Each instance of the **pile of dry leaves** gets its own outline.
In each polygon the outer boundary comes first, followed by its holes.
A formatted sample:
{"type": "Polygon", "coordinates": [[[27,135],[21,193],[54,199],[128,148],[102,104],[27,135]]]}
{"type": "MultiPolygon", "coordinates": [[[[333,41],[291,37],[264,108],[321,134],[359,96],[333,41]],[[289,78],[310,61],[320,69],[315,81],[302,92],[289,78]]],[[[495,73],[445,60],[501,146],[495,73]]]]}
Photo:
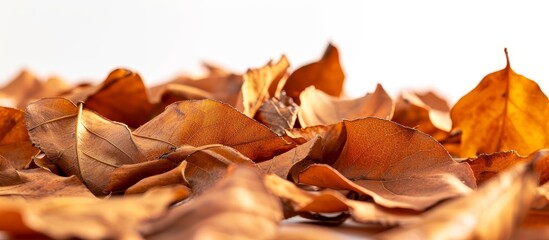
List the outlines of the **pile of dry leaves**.
{"type": "Polygon", "coordinates": [[[543,148],[549,148],[549,101],[535,82],[515,73],[509,66],[486,76],[478,86],[451,107],[434,93],[405,92],[395,101],[379,86],[371,93],[356,99],[342,99],[344,76],[336,47],[329,45],[322,59],[290,72],[286,56],[240,75],[210,66],[208,76],[201,78],[180,77],[163,85],[147,88],[137,73],[123,69],[114,70],[101,84],[70,86],[55,78],[42,82],[26,71],[0,90],[2,103],[14,106],[0,108],[0,230],[6,236],[15,238],[148,239],[334,239],[353,235],[384,239],[526,239],[549,238],[549,152],[543,148]]]}

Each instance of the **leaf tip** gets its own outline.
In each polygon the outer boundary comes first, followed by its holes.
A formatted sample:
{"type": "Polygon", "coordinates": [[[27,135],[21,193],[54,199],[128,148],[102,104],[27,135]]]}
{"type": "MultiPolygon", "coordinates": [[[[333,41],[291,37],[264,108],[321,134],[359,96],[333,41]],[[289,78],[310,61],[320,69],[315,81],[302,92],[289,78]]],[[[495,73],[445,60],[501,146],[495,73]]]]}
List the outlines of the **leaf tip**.
{"type": "Polygon", "coordinates": [[[508,54],[508,52],[507,48],[504,48],[504,51],[506,59],[506,67],[509,68],[510,68],[510,62],[508,54]]]}

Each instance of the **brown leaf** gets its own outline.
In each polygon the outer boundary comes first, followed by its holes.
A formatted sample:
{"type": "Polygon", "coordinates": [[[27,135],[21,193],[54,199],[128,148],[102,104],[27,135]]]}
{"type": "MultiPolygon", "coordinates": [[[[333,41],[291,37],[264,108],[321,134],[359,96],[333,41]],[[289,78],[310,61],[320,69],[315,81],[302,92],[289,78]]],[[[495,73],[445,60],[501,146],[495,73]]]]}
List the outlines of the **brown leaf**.
{"type": "Polygon", "coordinates": [[[210,65],[206,64],[204,65],[210,73],[206,76],[198,79],[181,76],[165,84],[154,87],[150,90],[153,102],[159,102],[167,86],[171,86],[175,85],[180,86],[183,88],[191,88],[196,90],[182,95],[180,91],[177,95],[171,95],[171,97],[165,97],[164,101],[162,101],[164,105],[168,105],[172,103],[171,101],[179,100],[196,99],[197,95],[203,95],[206,93],[213,99],[226,103],[232,106],[236,106],[237,100],[240,95],[243,82],[242,76],[229,73],[224,70],[210,65]],[[196,89],[200,90],[199,94],[196,89]],[[177,98],[178,96],[183,98],[177,98]],[[186,98],[188,97],[194,97],[192,98],[186,98]]]}
{"type": "Polygon", "coordinates": [[[208,145],[193,149],[193,153],[185,154],[189,151],[184,150],[172,153],[167,157],[178,157],[182,152],[186,163],[183,173],[184,178],[191,188],[194,194],[197,195],[201,194],[221,179],[225,174],[229,165],[234,164],[244,164],[255,167],[255,164],[248,158],[241,154],[237,151],[229,147],[221,145],[208,145]]]}
{"type": "Polygon", "coordinates": [[[74,96],[70,98],[73,102],[84,101],[85,108],[96,112],[108,119],[124,123],[133,128],[138,127],[152,118],[153,105],[151,104],[147,95],[147,91],[141,78],[138,74],[126,69],[117,69],[112,71],[103,83],[94,88],[92,88],[88,91],[81,92],[78,96],[74,96]]]}
{"type": "Polygon", "coordinates": [[[164,188],[149,192],[145,195],[120,198],[113,197],[105,200],[93,198],[74,197],[60,198],[47,198],[31,201],[12,201],[0,198],[0,215],[9,214],[16,218],[20,217],[21,221],[14,223],[0,221],[0,229],[11,235],[31,234],[38,232],[55,239],[68,239],[72,238],[91,239],[141,239],[141,235],[137,231],[137,226],[145,220],[161,216],[165,213],[168,205],[179,198],[179,188],[164,188]],[[27,228],[27,232],[21,231],[27,228]]]}
{"type": "Polygon", "coordinates": [[[375,118],[366,118],[364,119],[344,122],[347,133],[347,139],[339,157],[332,165],[334,169],[321,165],[317,166],[313,165],[303,171],[299,177],[299,181],[306,184],[332,188],[353,190],[372,197],[376,203],[386,207],[397,207],[418,210],[423,210],[445,199],[459,196],[469,192],[476,187],[474,177],[470,168],[467,164],[456,163],[439,143],[429,136],[416,130],[399,125],[387,120],[375,118]],[[360,190],[355,186],[349,185],[350,181],[359,186],[360,190]]]}
{"type": "Polygon", "coordinates": [[[181,197],[185,198],[191,196],[191,189],[185,185],[188,185],[183,177],[183,171],[186,166],[186,162],[184,162],[175,168],[166,172],[148,177],[141,180],[127,189],[125,194],[132,194],[143,193],[153,188],[164,186],[179,185],[185,186],[181,188],[186,189],[186,195],[181,197]]]}
{"type": "Polygon", "coordinates": [[[149,159],[154,159],[142,148],[165,149],[169,148],[165,143],[137,137],[133,137],[127,126],[105,119],[91,111],[83,109],[81,103],[78,108],[68,100],[61,98],[46,98],[28,105],[26,111],[27,128],[33,144],[45,152],[49,159],[61,168],[65,174],[78,176],[94,194],[103,194],[103,190],[109,179],[110,173],[120,165],[142,162],[149,159]]]}
{"type": "Polygon", "coordinates": [[[281,207],[276,197],[270,194],[263,184],[261,177],[252,169],[244,167],[235,167],[227,177],[218,182],[212,190],[204,193],[193,201],[175,208],[162,218],[141,226],[141,232],[147,235],[147,239],[181,239],[182,235],[186,239],[273,239],[277,232],[278,225],[282,218],[281,207]]]}
{"type": "Polygon", "coordinates": [[[293,210],[298,213],[307,213],[311,212],[318,213],[333,213],[349,211],[354,220],[361,223],[376,224],[384,226],[392,226],[404,224],[410,224],[419,220],[419,212],[402,209],[391,209],[382,207],[374,203],[361,201],[357,201],[348,199],[340,193],[336,191],[328,189],[318,192],[307,192],[298,188],[293,184],[277,176],[270,174],[265,177],[265,184],[270,191],[284,200],[289,202],[293,210]]]}
{"type": "Polygon", "coordinates": [[[11,166],[10,162],[0,156],[0,197],[14,197],[30,199],[49,197],[95,197],[82,183],[76,176],[67,177],[61,177],[43,169],[38,168],[26,170],[17,170],[11,166]]]}
{"type": "Polygon", "coordinates": [[[33,147],[30,141],[26,128],[24,114],[21,110],[4,107],[0,107],[0,155],[10,162],[11,165],[17,169],[24,169],[31,161],[33,156],[37,154],[39,150],[33,147]]]}
{"type": "Polygon", "coordinates": [[[293,128],[296,121],[299,108],[294,102],[291,98],[287,97],[283,91],[279,98],[271,98],[265,101],[261,106],[255,115],[255,119],[267,126],[274,132],[280,135],[284,134],[286,129],[290,129],[293,128]]]}
{"type": "Polygon", "coordinates": [[[264,67],[256,69],[249,69],[243,76],[244,81],[242,85],[243,112],[247,117],[253,118],[265,100],[270,97],[274,97],[279,82],[287,73],[289,67],[289,63],[286,57],[283,55],[277,63],[268,62],[264,67]]]}
{"type": "Polygon", "coordinates": [[[3,99],[3,106],[23,108],[31,96],[37,92],[41,87],[41,82],[29,71],[23,70],[9,83],[0,89],[0,95],[3,99]]]}
{"type": "Polygon", "coordinates": [[[262,171],[267,174],[272,173],[282,178],[286,179],[292,168],[297,164],[302,163],[303,167],[298,167],[293,171],[299,172],[305,165],[310,164],[316,162],[321,162],[322,157],[322,149],[321,138],[318,134],[314,138],[301,145],[298,146],[284,153],[274,157],[273,159],[262,162],[258,164],[262,171]]]}
{"type": "Polygon", "coordinates": [[[108,184],[105,187],[104,192],[118,192],[123,191],[144,179],[152,176],[156,176],[173,170],[177,168],[181,163],[181,159],[177,159],[159,158],[161,159],[156,159],[139,163],[123,165],[113,170],[108,184]]]}
{"type": "MultiPolygon", "coordinates": [[[[476,157],[458,160],[461,162],[466,162],[470,165],[472,169],[478,184],[482,184],[503,171],[517,164],[527,162],[535,156],[539,155],[542,152],[546,152],[549,150],[541,150],[533,153],[528,156],[521,156],[515,151],[500,152],[489,154],[482,154],[476,157]]],[[[549,180],[549,155],[540,158],[536,163],[536,170],[541,173],[540,180],[541,185],[549,180]]]]}
{"type": "Polygon", "coordinates": [[[451,129],[451,121],[449,113],[450,109],[446,101],[433,93],[434,92],[429,92],[421,94],[417,93],[403,92],[397,101],[395,108],[395,113],[392,120],[403,125],[417,129],[434,137],[435,139],[440,140],[447,138],[451,129]]]}
{"type": "Polygon", "coordinates": [[[483,153],[490,153],[509,150],[516,150],[519,154],[526,155],[543,148],[549,148],[549,122],[546,118],[549,114],[549,100],[534,81],[516,73],[511,69],[506,49],[507,65],[504,69],[490,74],[483,78],[477,87],[459,100],[451,110],[451,115],[454,129],[459,129],[463,132],[461,140],[461,157],[473,156],[483,153]]]}
{"type": "Polygon", "coordinates": [[[343,91],[343,84],[345,77],[339,61],[339,54],[337,48],[331,44],[329,44],[322,58],[317,61],[301,67],[292,73],[287,80],[283,89],[298,105],[300,104],[299,97],[302,91],[308,87],[313,86],[329,95],[339,97],[343,91]]]}
{"type": "Polygon", "coordinates": [[[202,146],[212,144],[222,144],[233,148],[254,161],[262,161],[293,148],[295,144],[287,141],[266,127],[254,120],[247,117],[228,105],[223,103],[211,100],[190,100],[188,101],[178,102],[168,106],[164,112],[153,119],[133,132],[134,134],[143,138],[154,139],[170,143],[174,146],[190,145],[195,146],[202,146]]]}
{"type": "Polygon", "coordinates": [[[322,148],[322,158],[320,163],[332,164],[339,156],[343,148],[347,138],[347,135],[344,123],[340,122],[332,125],[320,125],[311,127],[303,128],[287,129],[286,132],[287,136],[297,143],[302,144],[315,138],[316,138],[318,134],[321,138],[322,148]]]}
{"type": "Polygon", "coordinates": [[[345,120],[351,120],[373,116],[386,119],[391,119],[394,109],[393,101],[379,83],[374,93],[369,93],[360,98],[349,100],[342,100],[331,96],[317,89],[313,86],[306,88],[300,95],[300,99],[301,103],[298,115],[301,126],[303,127],[332,124],[345,120]]]}
{"type": "MultiPolygon", "coordinates": [[[[518,164],[485,183],[476,191],[465,197],[450,201],[426,213],[422,221],[416,224],[388,231],[379,235],[376,239],[443,239],[447,238],[460,239],[512,239],[515,232],[525,215],[536,193],[538,176],[534,169],[533,162],[518,164]]],[[[534,160],[541,157],[547,153],[542,153],[534,156],[534,160]]]]}

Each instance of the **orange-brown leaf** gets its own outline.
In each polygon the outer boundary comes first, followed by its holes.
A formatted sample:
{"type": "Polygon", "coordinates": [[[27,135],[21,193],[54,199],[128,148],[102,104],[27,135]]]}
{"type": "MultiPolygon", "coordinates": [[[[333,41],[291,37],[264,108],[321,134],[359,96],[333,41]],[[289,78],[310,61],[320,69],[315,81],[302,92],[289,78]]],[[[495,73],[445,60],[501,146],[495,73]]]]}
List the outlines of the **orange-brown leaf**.
{"type": "Polygon", "coordinates": [[[391,119],[394,109],[393,101],[390,97],[384,90],[380,84],[378,84],[374,93],[368,93],[363,97],[350,100],[344,100],[333,97],[314,87],[309,87],[300,94],[300,110],[298,114],[299,120],[302,127],[332,124],[345,120],[351,120],[373,116],[386,119],[391,119]]]}
{"type": "Polygon", "coordinates": [[[89,239],[138,239],[142,238],[137,229],[138,225],[145,220],[155,218],[164,215],[168,205],[179,199],[180,192],[178,188],[164,188],[151,191],[143,195],[120,198],[114,197],[107,199],[86,198],[82,197],[46,198],[37,200],[21,201],[14,202],[7,199],[0,199],[0,216],[8,213],[20,217],[22,221],[14,223],[0,221],[0,229],[11,235],[17,235],[42,233],[54,239],[68,239],[72,238],[89,239]],[[21,231],[26,228],[27,232],[21,231]]]}
{"type": "MultiPolygon", "coordinates": [[[[515,151],[500,152],[489,154],[482,154],[476,157],[459,160],[459,161],[468,163],[472,169],[478,184],[482,184],[505,170],[518,164],[530,161],[534,157],[544,152],[548,152],[549,150],[541,150],[533,153],[528,156],[521,156],[515,151]]],[[[542,184],[546,183],[549,179],[549,155],[544,155],[544,157],[540,157],[535,164],[537,171],[541,173],[540,182],[542,184]]]]}
{"type": "Polygon", "coordinates": [[[271,174],[265,176],[265,184],[269,190],[282,199],[289,202],[293,211],[300,213],[307,213],[311,212],[318,213],[325,213],[350,212],[352,218],[356,221],[361,223],[376,224],[387,226],[391,226],[405,224],[410,224],[419,220],[419,212],[402,209],[391,209],[382,207],[374,203],[361,201],[352,200],[348,199],[340,193],[336,191],[328,189],[315,193],[307,192],[298,188],[293,184],[277,176],[271,174]]]}
{"type": "Polygon", "coordinates": [[[76,176],[66,177],[62,177],[54,174],[46,170],[38,168],[25,170],[15,170],[7,160],[0,156],[0,197],[3,197],[32,199],[48,197],[95,197],[82,183],[76,176]]]}
{"type": "Polygon", "coordinates": [[[450,109],[446,101],[433,93],[434,92],[429,92],[422,94],[417,93],[403,92],[397,101],[395,108],[395,113],[392,120],[403,125],[417,129],[432,136],[438,140],[446,138],[451,130],[451,121],[449,113],[450,109]]]}
{"type": "Polygon", "coordinates": [[[262,161],[293,148],[295,144],[287,141],[266,127],[254,120],[247,117],[229,105],[217,101],[209,100],[190,100],[175,103],[167,107],[165,111],[144,125],[134,131],[134,134],[144,138],[154,139],[170,143],[174,146],[190,145],[195,146],[202,146],[212,144],[222,144],[233,148],[254,161],[262,161]]]}
{"type": "Polygon", "coordinates": [[[79,108],[68,100],[61,98],[46,98],[28,105],[26,111],[27,128],[32,142],[38,147],[45,152],[49,159],[54,162],[68,175],[76,175],[96,194],[103,194],[104,187],[109,182],[109,177],[113,170],[124,164],[131,164],[153,159],[145,149],[149,148],[153,151],[168,151],[169,146],[162,142],[141,138],[133,137],[127,126],[120,123],[109,121],[91,111],[83,109],[81,103],[79,108]]]}
{"type": "Polygon", "coordinates": [[[375,118],[366,118],[364,119],[344,122],[347,133],[347,139],[339,157],[332,165],[341,175],[324,167],[310,167],[300,174],[299,181],[307,184],[342,189],[357,190],[347,188],[349,179],[355,184],[369,191],[358,191],[374,198],[375,203],[388,207],[397,207],[418,210],[423,210],[445,199],[459,196],[467,193],[476,187],[475,180],[470,167],[466,164],[455,162],[441,145],[429,136],[416,130],[399,125],[387,120],[375,118]],[[331,186],[338,181],[345,184],[331,186]]]}
{"type": "Polygon", "coordinates": [[[22,169],[29,165],[33,156],[37,154],[39,150],[33,147],[29,139],[25,123],[24,112],[20,110],[6,107],[0,107],[0,155],[10,162],[11,165],[17,169],[22,169]]]}
{"type": "Polygon", "coordinates": [[[242,167],[231,170],[229,175],[220,181],[211,189],[189,203],[178,206],[162,218],[141,226],[141,232],[147,235],[147,239],[180,239],[182,236],[187,239],[272,239],[276,235],[279,223],[282,219],[281,207],[277,198],[268,192],[260,177],[254,169],[242,167]]]}
{"type": "Polygon", "coordinates": [[[286,57],[283,55],[277,63],[268,62],[264,67],[256,69],[249,69],[243,76],[244,81],[242,85],[243,112],[247,117],[253,118],[265,100],[271,97],[273,97],[279,82],[287,73],[289,67],[289,63],[286,57]],[[271,88],[275,89],[271,94],[270,90],[271,88]]]}
{"type": "Polygon", "coordinates": [[[313,86],[329,95],[339,97],[343,91],[343,84],[345,76],[339,61],[339,54],[337,48],[331,44],[329,44],[322,58],[317,61],[301,67],[295,71],[289,76],[283,89],[297,104],[300,104],[299,99],[301,92],[310,86],[313,86]]]}
{"type": "MultiPolygon", "coordinates": [[[[532,163],[522,163],[516,165],[490,180],[476,191],[465,197],[450,201],[426,213],[422,221],[412,225],[394,229],[381,234],[377,239],[444,239],[448,238],[457,239],[512,239],[515,232],[528,210],[535,196],[538,176],[532,163]]],[[[533,158],[544,157],[544,152],[533,158]]]]}
{"type": "Polygon", "coordinates": [[[280,98],[271,98],[265,101],[261,106],[255,115],[255,119],[267,126],[274,132],[280,135],[284,134],[286,129],[290,129],[293,128],[296,121],[299,108],[292,99],[286,96],[284,92],[280,96],[280,98]]]}
{"type": "Polygon", "coordinates": [[[549,148],[549,121],[546,120],[549,115],[549,100],[534,81],[512,71],[506,51],[507,65],[504,69],[490,74],[483,78],[477,87],[459,100],[451,110],[453,128],[462,130],[461,147],[461,157],[468,157],[484,153],[490,153],[509,150],[515,150],[522,155],[526,155],[543,148],[549,148]]]}

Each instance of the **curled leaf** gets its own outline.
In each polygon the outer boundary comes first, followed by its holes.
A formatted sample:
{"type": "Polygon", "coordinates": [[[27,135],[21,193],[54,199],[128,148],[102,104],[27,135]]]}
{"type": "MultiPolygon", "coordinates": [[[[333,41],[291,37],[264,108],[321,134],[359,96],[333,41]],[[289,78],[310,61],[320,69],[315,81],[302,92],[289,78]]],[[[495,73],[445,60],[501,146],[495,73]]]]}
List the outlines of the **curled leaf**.
{"type": "Polygon", "coordinates": [[[329,44],[322,58],[317,61],[301,67],[295,71],[289,76],[283,89],[298,105],[300,104],[299,99],[301,92],[310,86],[314,86],[319,90],[323,91],[329,95],[339,97],[342,93],[345,76],[339,61],[339,54],[337,48],[331,44],[329,44]]]}
{"type": "MultiPolygon", "coordinates": [[[[465,197],[450,201],[426,213],[424,218],[416,224],[394,229],[377,236],[377,239],[438,239],[450,237],[457,239],[512,239],[517,229],[529,208],[531,203],[535,196],[538,176],[534,170],[534,166],[532,162],[518,164],[485,183],[476,191],[465,197]]],[[[533,158],[542,157],[543,153],[533,158]]]]}
{"type": "Polygon", "coordinates": [[[369,93],[360,98],[348,100],[342,100],[331,96],[317,89],[313,86],[306,88],[300,95],[300,99],[301,103],[298,115],[301,126],[303,127],[332,124],[345,120],[351,120],[373,116],[387,119],[391,119],[394,109],[393,101],[379,83],[374,93],[369,93]]]}

